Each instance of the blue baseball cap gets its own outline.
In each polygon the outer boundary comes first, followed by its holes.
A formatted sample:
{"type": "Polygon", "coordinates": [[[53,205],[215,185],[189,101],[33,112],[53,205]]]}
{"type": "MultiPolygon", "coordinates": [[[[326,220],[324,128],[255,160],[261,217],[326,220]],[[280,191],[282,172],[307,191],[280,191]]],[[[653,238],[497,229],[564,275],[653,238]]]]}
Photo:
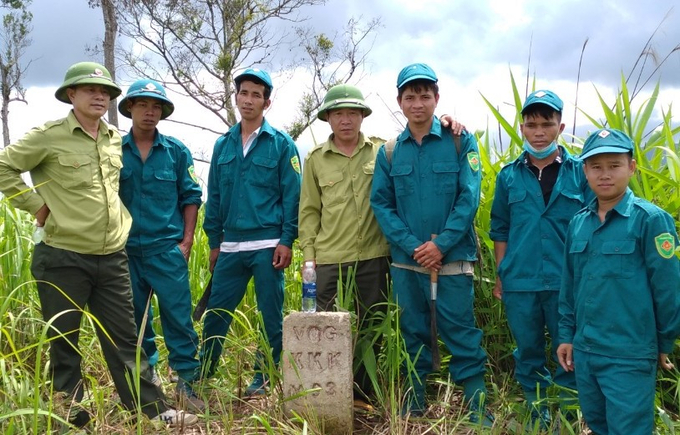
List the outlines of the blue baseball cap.
{"type": "Polygon", "coordinates": [[[263,82],[269,89],[271,91],[273,87],[272,81],[270,75],[266,71],[256,68],[249,68],[234,78],[235,83],[238,85],[244,80],[249,77],[255,78],[259,81],[263,82]]]}
{"type": "Polygon", "coordinates": [[[119,112],[124,116],[131,119],[131,114],[128,108],[128,100],[136,98],[152,98],[158,100],[162,103],[162,110],[161,119],[164,119],[171,115],[174,111],[174,105],[167,96],[164,87],[159,83],[151,79],[140,79],[131,84],[124,98],[119,101],[118,108],[119,112]]]}
{"type": "Polygon", "coordinates": [[[631,139],[622,131],[615,129],[600,129],[589,135],[584,144],[582,152],[580,156],[581,160],[600,154],[609,153],[632,153],[634,149],[634,145],[631,139]]]}
{"type": "Polygon", "coordinates": [[[433,69],[429,66],[423,63],[416,63],[407,66],[402,69],[398,75],[397,84],[398,89],[402,87],[409,82],[420,79],[428,80],[436,83],[438,79],[433,69]]]}
{"type": "Polygon", "coordinates": [[[535,104],[543,104],[548,106],[559,112],[561,112],[563,108],[563,102],[556,94],[551,91],[547,90],[538,90],[531,93],[527,98],[522,109],[522,113],[529,106],[535,104]]]}

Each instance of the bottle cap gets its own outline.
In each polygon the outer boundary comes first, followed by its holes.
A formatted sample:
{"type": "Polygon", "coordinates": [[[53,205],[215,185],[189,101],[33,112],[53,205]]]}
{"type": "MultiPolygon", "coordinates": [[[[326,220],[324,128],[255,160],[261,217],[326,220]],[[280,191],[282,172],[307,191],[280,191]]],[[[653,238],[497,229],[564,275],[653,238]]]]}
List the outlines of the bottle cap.
{"type": "Polygon", "coordinates": [[[305,267],[309,268],[313,268],[314,266],[314,262],[312,261],[305,261],[304,266],[305,264],[305,267]]]}

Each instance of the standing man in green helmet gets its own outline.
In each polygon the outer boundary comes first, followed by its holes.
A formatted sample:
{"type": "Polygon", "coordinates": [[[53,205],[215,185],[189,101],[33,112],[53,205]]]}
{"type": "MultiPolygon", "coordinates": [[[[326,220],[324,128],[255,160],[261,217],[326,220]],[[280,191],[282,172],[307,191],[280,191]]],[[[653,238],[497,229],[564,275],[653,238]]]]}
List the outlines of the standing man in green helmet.
{"type": "Polygon", "coordinates": [[[52,323],[47,335],[50,341],[50,359],[49,372],[56,401],[70,400],[73,405],[67,418],[76,426],[85,426],[92,416],[79,405],[83,398],[84,390],[78,341],[83,311],[86,305],[95,320],[96,330],[107,365],[123,406],[131,411],[139,407],[150,418],[172,425],[191,425],[197,422],[196,416],[169,408],[161,391],[151,381],[146,354],[136,346],[137,337],[133,313],[127,255],[124,249],[131,223],[131,217],[119,198],[119,176],[122,165],[121,138],[118,132],[102,120],[111,100],[122,93],[103,66],[90,62],[81,62],[73,65],[67,70],[64,81],[55,93],[56,99],[73,106],[67,117],[33,129],[17,142],[0,152],[0,189],[13,205],[34,215],[37,226],[44,229],[44,238],[35,246],[31,270],[35,278],[44,321],[52,323]],[[25,184],[20,175],[29,171],[35,189],[25,184]]]}
{"type": "MultiPolygon", "coordinates": [[[[126,247],[129,256],[135,319],[140,331],[145,313],[149,312],[151,294],[156,293],[165,342],[169,352],[169,365],[179,375],[176,390],[179,403],[195,412],[203,412],[205,404],[193,391],[192,384],[198,375],[198,337],[193,327],[191,316],[192,305],[187,262],[190,255],[202,192],[198,184],[190,151],[179,139],[161,134],[157,128],[158,123],[172,114],[174,107],[161,84],[148,78],[134,81],[117,107],[122,115],[133,120],[132,130],[122,138],[123,160],[120,185],[120,197],[132,216],[133,221],[126,247]]],[[[149,359],[154,381],[161,384],[154,366],[159,358],[152,326],[152,316],[148,316],[144,328],[144,338],[142,345],[149,359]]]]}
{"type": "Polygon", "coordinates": [[[261,348],[255,360],[253,381],[246,389],[246,395],[265,395],[268,380],[265,374],[265,362],[272,361],[276,366],[281,357],[284,289],[284,269],[289,266],[292,258],[292,245],[298,234],[298,213],[300,193],[300,164],[298,152],[294,142],[287,134],[272,127],[264,117],[264,112],[271,104],[272,82],[269,73],[260,69],[250,68],[235,77],[237,107],[242,120],[216,141],[210,166],[204,228],[210,246],[210,268],[213,273],[213,284],[204,319],[203,336],[204,345],[200,353],[202,378],[212,376],[218,365],[225,337],[231,324],[233,314],[245,294],[250,279],[254,278],[255,292],[271,354],[267,355],[261,348]]]}
{"type": "MultiPolygon", "coordinates": [[[[302,187],[299,218],[299,240],[305,261],[314,261],[317,273],[317,308],[321,311],[333,310],[338,288],[338,279],[346,283],[349,273],[353,275],[356,286],[355,305],[360,330],[370,327],[372,314],[377,311],[384,311],[389,280],[389,246],[380,229],[370,206],[370,193],[376,154],[381,146],[368,140],[361,131],[362,120],[372,112],[360,90],[353,86],[342,84],[333,87],[329,90],[317,115],[318,119],[329,122],[332,132],[327,141],[311,150],[303,166],[302,187]]],[[[359,351],[355,355],[355,405],[366,406],[363,400],[371,398],[374,388],[363,363],[361,355],[359,351]]],[[[374,341],[373,350],[376,355],[380,347],[380,341],[374,341]]]]}

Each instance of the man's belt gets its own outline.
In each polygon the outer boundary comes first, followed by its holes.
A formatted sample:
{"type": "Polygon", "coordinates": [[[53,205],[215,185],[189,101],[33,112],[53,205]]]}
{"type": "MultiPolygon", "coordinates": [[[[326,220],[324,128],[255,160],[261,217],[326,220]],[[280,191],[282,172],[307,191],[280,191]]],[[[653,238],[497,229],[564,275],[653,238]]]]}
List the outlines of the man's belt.
{"type": "MultiPolygon", "coordinates": [[[[472,276],[474,272],[473,262],[467,261],[456,261],[450,263],[444,264],[439,272],[439,275],[468,275],[472,276]]],[[[397,263],[392,263],[392,266],[403,269],[409,270],[428,275],[430,274],[430,270],[424,267],[397,263]]]]}

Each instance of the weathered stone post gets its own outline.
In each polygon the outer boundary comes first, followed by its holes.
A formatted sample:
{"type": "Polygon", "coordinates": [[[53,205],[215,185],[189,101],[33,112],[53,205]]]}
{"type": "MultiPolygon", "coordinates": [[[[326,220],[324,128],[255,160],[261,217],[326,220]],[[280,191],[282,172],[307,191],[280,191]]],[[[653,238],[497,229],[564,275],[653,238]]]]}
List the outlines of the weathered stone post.
{"type": "Polygon", "coordinates": [[[323,424],[324,432],[330,434],[351,434],[353,426],[353,355],[352,338],[349,313],[326,312],[314,313],[295,312],[290,314],[283,321],[283,353],[282,357],[284,398],[284,410],[289,417],[293,411],[323,424]]]}

